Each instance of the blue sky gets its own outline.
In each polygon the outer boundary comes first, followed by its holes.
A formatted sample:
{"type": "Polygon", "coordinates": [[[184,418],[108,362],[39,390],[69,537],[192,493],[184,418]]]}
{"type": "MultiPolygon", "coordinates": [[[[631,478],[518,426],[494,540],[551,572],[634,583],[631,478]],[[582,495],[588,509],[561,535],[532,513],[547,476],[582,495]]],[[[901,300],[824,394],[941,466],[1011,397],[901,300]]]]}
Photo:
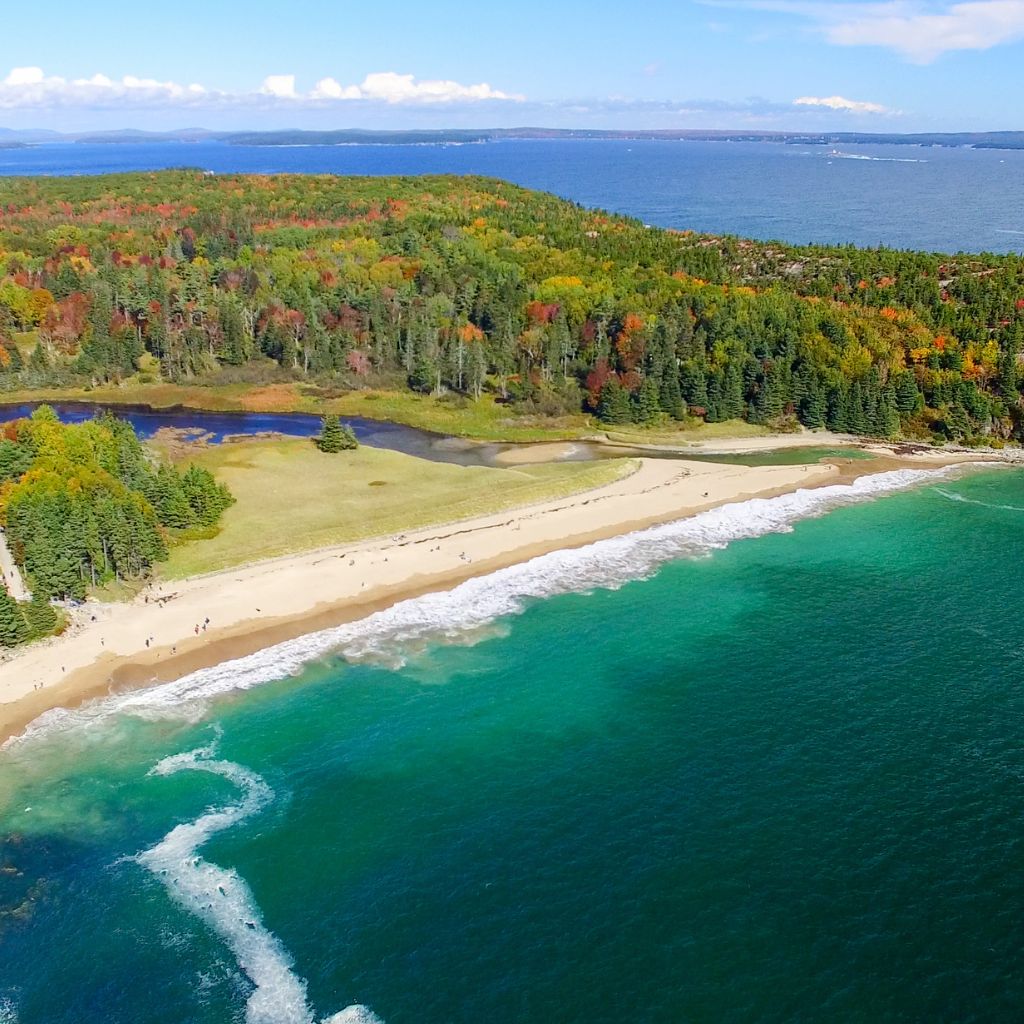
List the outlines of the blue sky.
{"type": "Polygon", "coordinates": [[[630,2],[525,0],[471,4],[442,0],[382,3],[317,0],[248,0],[239,4],[176,0],[172,5],[95,0],[64,5],[44,17],[29,4],[5,5],[0,43],[0,127],[81,130],[108,127],[168,128],[200,125],[211,128],[490,126],[766,128],[899,131],[1024,129],[1020,100],[1024,63],[1024,0],[880,0],[634,0],[630,2]]]}

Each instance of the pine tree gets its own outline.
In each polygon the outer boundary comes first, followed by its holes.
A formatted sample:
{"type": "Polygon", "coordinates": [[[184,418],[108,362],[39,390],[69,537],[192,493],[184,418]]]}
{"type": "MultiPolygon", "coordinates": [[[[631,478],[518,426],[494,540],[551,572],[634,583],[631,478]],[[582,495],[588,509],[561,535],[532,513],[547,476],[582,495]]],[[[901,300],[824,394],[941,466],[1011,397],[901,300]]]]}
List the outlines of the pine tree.
{"type": "Polygon", "coordinates": [[[658,385],[652,377],[646,377],[642,384],[637,397],[636,408],[636,421],[643,424],[651,424],[657,421],[661,415],[661,409],[658,396],[658,385]]]}
{"type": "Polygon", "coordinates": [[[679,385],[682,396],[688,405],[706,408],[709,404],[709,394],[707,377],[703,362],[688,362],[682,366],[679,385]]]}
{"type": "Polygon", "coordinates": [[[900,421],[896,401],[896,394],[892,385],[888,384],[883,388],[876,408],[875,419],[875,433],[880,436],[889,438],[898,435],[900,428],[900,421]]]}
{"type": "Polygon", "coordinates": [[[725,373],[722,403],[722,419],[740,418],[743,414],[745,407],[743,374],[734,360],[730,360],[725,373]]]}
{"type": "Polygon", "coordinates": [[[967,413],[963,406],[958,403],[954,403],[945,410],[944,423],[947,432],[955,441],[963,441],[971,435],[971,424],[967,413]]]}
{"type": "Polygon", "coordinates": [[[351,427],[341,423],[337,415],[327,414],[322,419],[322,427],[320,436],[316,440],[317,448],[326,453],[336,453],[347,450],[353,450],[358,447],[358,442],[351,427]]]}
{"type": "Polygon", "coordinates": [[[611,376],[601,389],[597,410],[597,417],[608,424],[623,424],[631,421],[631,412],[629,396],[617,376],[611,376]]]}
{"type": "Polygon", "coordinates": [[[912,372],[906,371],[899,374],[895,383],[896,408],[900,413],[907,414],[916,411],[920,397],[915,378],[912,372]]]}
{"type": "Polygon", "coordinates": [[[678,374],[674,359],[668,359],[663,369],[659,391],[659,401],[662,409],[675,420],[684,420],[686,410],[682,399],[678,374]]]}
{"type": "Polygon", "coordinates": [[[57,615],[50,602],[35,594],[32,599],[23,609],[29,637],[35,639],[51,635],[57,625],[57,615]]]}
{"type": "Polygon", "coordinates": [[[411,390],[426,394],[432,393],[436,388],[438,373],[437,363],[423,354],[418,354],[415,359],[413,368],[408,377],[408,385],[411,390]]]}
{"type": "Polygon", "coordinates": [[[29,635],[29,631],[21,610],[9,593],[5,588],[0,588],[0,645],[7,647],[14,647],[26,641],[29,635]]]}

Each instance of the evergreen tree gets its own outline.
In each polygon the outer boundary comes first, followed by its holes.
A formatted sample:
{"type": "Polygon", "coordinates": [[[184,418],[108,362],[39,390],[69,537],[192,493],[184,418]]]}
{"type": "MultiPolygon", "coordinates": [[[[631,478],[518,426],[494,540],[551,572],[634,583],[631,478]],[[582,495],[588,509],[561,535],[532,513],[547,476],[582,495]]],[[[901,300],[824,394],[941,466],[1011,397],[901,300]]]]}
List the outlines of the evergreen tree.
{"type": "Polygon", "coordinates": [[[685,418],[686,409],[682,398],[678,374],[674,359],[669,359],[662,370],[659,393],[659,402],[662,409],[675,420],[680,421],[685,418]]]}
{"type": "Polygon", "coordinates": [[[682,396],[688,405],[708,408],[710,400],[709,396],[707,376],[703,361],[689,361],[683,365],[680,374],[679,386],[682,396]]]}
{"type": "Polygon", "coordinates": [[[636,408],[636,418],[637,422],[648,425],[657,422],[662,413],[658,395],[658,385],[653,377],[647,376],[644,380],[637,395],[636,408]]]}
{"type": "Polygon", "coordinates": [[[722,400],[722,419],[729,419],[740,418],[743,414],[745,406],[743,373],[734,360],[730,360],[725,372],[722,400]]]}
{"type": "Polygon", "coordinates": [[[48,601],[37,595],[33,595],[32,599],[24,608],[24,615],[30,639],[37,639],[51,635],[56,628],[58,620],[56,612],[48,601]]]}
{"type": "Polygon", "coordinates": [[[895,395],[896,407],[899,413],[908,414],[915,412],[921,397],[913,373],[906,371],[896,375],[895,388],[895,395]]]}
{"type": "Polygon", "coordinates": [[[971,424],[966,411],[963,406],[958,403],[954,403],[945,410],[944,417],[944,424],[947,432],[955,441],[965,441],[971,434],[971,424]]]}
{"type": "Polygon", "coordinates": [[[623,424],[628,423],[632,420],[630,402],[628,392],[624,389],[617,376],[611,376],[602,387],[597,409],[597,416],[604,422],[611,424],[623,424]]]}
{"type": "Polygon", "coordinates": [[[29,630],[20,608],[5,587],[0,587],[0,645],[10,648],[25,642],[29,636],[29,630]]]}
{"type": "Polygon", "coordinates": [[[432,393],[437,388],[438,374],[438,368],[436,362],[423,354],[418,354],[408,378],[408,384],[411,390],[426,394],[432,393]]]}
{"type": "Polygon", "coordinates": [[[342,424],[337,415],[328,414],[323,417],[321,433],[316,440],[317,448],[326,453],[336,453],[347,450],[353,450],[359,446],[353,430],[346,424],[342,424]]]}
{"type": "Polygon", "coordinates": [[[875,419],[875,433],[882,437],[890,438],[898,435],[900,428],[900,421],[897,409],[897,400],[894,388],[890,384],[883,388],[876,410],[875,419]]]}

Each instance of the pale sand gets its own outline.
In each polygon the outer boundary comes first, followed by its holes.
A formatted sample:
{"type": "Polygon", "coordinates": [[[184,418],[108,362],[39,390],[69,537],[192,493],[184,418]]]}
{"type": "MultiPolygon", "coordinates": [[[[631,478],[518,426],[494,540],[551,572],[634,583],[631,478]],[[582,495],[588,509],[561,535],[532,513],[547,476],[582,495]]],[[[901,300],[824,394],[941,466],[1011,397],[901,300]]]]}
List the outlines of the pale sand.
{"type": "Polygon", "coordinates": [[[641,459],[634,474],[583,494],[479,518],[342,547],[323,549],[157,586],[128,604],[85,603],[67,635],[18,651],[0,666],[0,737],[13,734],[47,708],[68,705],[121,688],[180,677],[187,672],[251,652],[291,637],[356,618],[413,594],[448,588],[461,581],[539,555],[673,520],[728,502],[818,485],[885,468],[878,460],[840,469],[834,465],[750,467],[658,459],[641,459]]]}
{"type": "Polygon", "coordinates": [[[747,454],[803,447],[823,447],[827,448],[860,447],[864,445],[863,439],[853,435],[835,433],[824,429],[810,430],[804,429],[796,432],[767,434],[762,436],[710,438],[706,440],[682,440],[676,444],[651,444],[617,441],[602,442],[611,446],[633,449],[638,451],[649,450],[665,452],[678,452],[684,459],[687,452],[704,455],[727,454],[747,454]]]}
{"type": "Polygon", "coordinates": [[[551,442],[526,444],[510,448],[497,454],[494,458],[494,462],[499,465],[510,466],[544,463],[563,460],[572,456],[580,447],[574,442],[551,442]]]}

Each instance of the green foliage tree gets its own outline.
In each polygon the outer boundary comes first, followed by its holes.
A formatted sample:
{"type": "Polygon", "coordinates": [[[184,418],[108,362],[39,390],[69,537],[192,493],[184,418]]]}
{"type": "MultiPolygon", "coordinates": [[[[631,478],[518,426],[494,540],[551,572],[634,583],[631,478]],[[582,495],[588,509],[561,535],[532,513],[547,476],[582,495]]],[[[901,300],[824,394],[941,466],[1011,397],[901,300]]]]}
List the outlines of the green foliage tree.
{"type": "Polygon", "coordinates": [[[597,411],[597,415],[603,422],[614,425],[629,423],[633,417],[628,393],[623,387],[617,376],[612,376],[604,385],[601,390],[597,411]]]}
{"type": "Polygon", "coordinates": [[[29,628],[17,603],[4,587],[0,587],[0,645],[10,648],[25,642],[29,637],[29,628]]]}
{"type": "Polygon", "coordinates": [[[322,417],[321,434],[316,439],[317,447],[324,453],[336,453],[347,450],[354,450],[359,446],[354,432],[349,425],[341,423],[337,415],[329,414],[322,417]]]}
{"type": "Polygon", "coordinates": [[[37,595],[33,595],[32,599],[24,607],[24,617],[28,632],[28,639],[37,639],[51,635],[57,627],[58,621],[57,613],[48,601],[37,595]]]}
{"type": "MultiPolygon", "coordinates": [[[[167,554],[166,531],[214,526],[233,498],[207,471],[191,466],[183,473],[168,465],[154,466],[129,424],[109,416],[77,425],[63,426],[50,408],[42,406],[28,419],[15,422],[0,445],[0,460],[9,483],[0,493],[0,514],[5,518],[8,540],[15,557],[28,578],[33,593],[41,602],[51,598],[83,597],[88,587],[114,578],[141,579],[167,554]]],[[[45,628],[46,612],[41,605],[29,610],[34,630],[45,628]]]]}

